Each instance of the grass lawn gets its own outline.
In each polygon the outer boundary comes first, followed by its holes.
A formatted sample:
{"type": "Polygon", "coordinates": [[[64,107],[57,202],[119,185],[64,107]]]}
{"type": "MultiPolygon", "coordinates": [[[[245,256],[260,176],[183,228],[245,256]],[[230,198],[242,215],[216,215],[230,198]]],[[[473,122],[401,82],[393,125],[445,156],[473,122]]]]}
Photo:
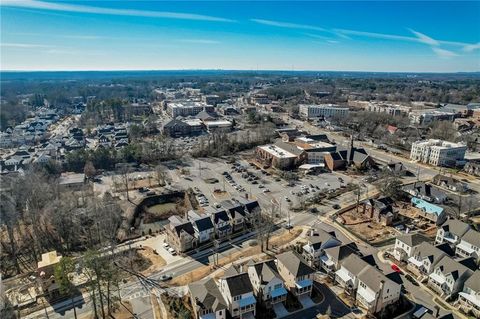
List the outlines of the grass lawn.
{"type": "Polygon", "coordinates": [[[147,208],[146,210],[151,214],[153,214],[157,216],[161,216],[165,214],[170,212],[176,208],[176,204],[174,203],[164,203],[162,204],[158,204],[147,208]]]}

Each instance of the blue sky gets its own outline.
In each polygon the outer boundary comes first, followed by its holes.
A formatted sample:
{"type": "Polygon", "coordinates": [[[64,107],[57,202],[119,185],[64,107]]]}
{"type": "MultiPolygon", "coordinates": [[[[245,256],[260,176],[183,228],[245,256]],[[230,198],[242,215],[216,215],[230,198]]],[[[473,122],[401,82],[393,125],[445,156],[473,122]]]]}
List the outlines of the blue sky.
{"type": "Polygon", "coordinates": [[[1,70],[107,70],[170,69],[241,69],[385,71],[440,72],[480,71],[480,2],[414,1],[353,2],[341,1],[280,2],[236,1],[191,2],[131,1],[66,1],[1,0],[1,70]]]}

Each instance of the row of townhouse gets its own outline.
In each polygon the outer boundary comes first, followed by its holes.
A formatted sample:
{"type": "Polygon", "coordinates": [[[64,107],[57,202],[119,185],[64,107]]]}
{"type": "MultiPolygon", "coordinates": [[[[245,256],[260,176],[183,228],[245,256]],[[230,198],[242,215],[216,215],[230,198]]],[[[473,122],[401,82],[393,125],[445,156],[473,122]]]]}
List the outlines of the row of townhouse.
{"type": "Polygon", "coordinates": [[[309,297],[313,287],[313,277],[315,270],[308,265],[301,256],[291,250],[279,255],[274,259],[259,262],[249,261],[244,268],[238,269],[233,266],[226,270],[223,277],[216,281],[212,279],[188,285],[190,300],[194,310],[195,319],[223,319],[228,316],[234,318],[254,318],[256,314],[257,303],[262,303],[266,308],[283,307],[289,290],[296,298],[309,297]]]}
{"type": "Polygon", "coordinates": [[[471,229],[469,225],[455,219],[450,219],[438,228],[434,244],[428,242],[426,237],[420,234],[407,234],[396,239],[394,254],[396,259],[407,263],[407,269],[422,280],[426,280],[429,287],[441,296],[450,299],[454,299],[459,296],[458,301],[467,312],[469,311],[480,317],[480,288],[478,284],[479,273],[478,266],[478,254],[480,239],[479,233],[471,229]]]}
{"type": "Polygon", "coordinates": [[[387,306],[398,301],[400,297],[401,285],[390,279],[376,268],[374,260],[371,256],[360,256],[358,249],[354,243],[344,243],[337,238],[334,232],[330,232],[320,229],[312,229],[307,234],[307,244],[303,246],[303,250],[302,254],[309,265],[316,268],[325,270],[330,277],[334,278],[335,282],[342,287],[366,309],[372,313],[377,313],[387,306]]]}
{"type": "Polygon", "coordinates": [[[227,200],[220,202],[221,208],[205,214],[200,214],[194,211],[188,211],[186,218],[172,215],[169,219],[169,224],[165,226],[167,237],[167,242],[178,252],[182,253],[195,248],[213,240],[213,239],[224,240],[234,233],[240,232],[249,228],[251,224],[260,213],[260,207],[257,201],[253,201],[241,198],[237,199],[227,200]]]}

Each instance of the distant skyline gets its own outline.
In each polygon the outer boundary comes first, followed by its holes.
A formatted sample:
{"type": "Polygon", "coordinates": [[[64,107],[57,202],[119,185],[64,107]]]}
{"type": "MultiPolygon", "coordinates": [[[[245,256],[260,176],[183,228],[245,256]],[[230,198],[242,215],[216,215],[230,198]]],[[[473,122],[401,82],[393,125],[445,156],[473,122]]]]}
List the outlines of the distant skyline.
{"type": "Polygon", "coordinates": [[[258,1],[169,2],[155,1],[65,1],[1,0],[1,70],[173,70],[192,69],[365,71],[388,72],[480,72],[480,2],[418,1],[363,1],[262,2],[258,1]]]}

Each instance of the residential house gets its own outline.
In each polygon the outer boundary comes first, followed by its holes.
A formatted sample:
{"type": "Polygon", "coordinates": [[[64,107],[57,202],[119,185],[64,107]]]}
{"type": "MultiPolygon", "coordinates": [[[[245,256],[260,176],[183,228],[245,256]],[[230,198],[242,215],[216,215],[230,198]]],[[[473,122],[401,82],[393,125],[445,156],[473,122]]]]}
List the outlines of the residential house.
{"type": "Polygon", "coordinates": [[[177,252],[181,253],[190,250],[196,246],[197,242],[196,240],[194,227],[190,221],[186,221],[176,216],[171,216],[169,219],[169,224],[165,226],[166,233],[167,237],[167,241],[177,252]]]}
{"type": "Polygon", "coordinates": [[[251,260],[248,264],[248,274],[254,290],[255,296],[264,303],[268,307],[270,307],[277,303],[285,301],[287,296],[287,290],[286,290],[282,279],[278,272],[277,266],[274,260],[263,261],[255,263],[251,260]]]}
{"type": "Polygon", "coordinates": [[[427,275],[433,272],[436,265],[443,257],[448,255],[453,252],[447,243],[442,244],[434,246],[430,243],[425,241],[421,243],[415,247],[412,256],[407,259],[407,269],[413,273],[418,276],[427,275]]]}
{"type": "Polygon", "coordinates": [[[214,226],[210,217],[211,216],[203,216],[203,217],[196,219],[192,221],[192,225],[195,232],[195,237],[197,241],[198,245],[209,241],[213,239],[214,235],[215,235],[214,226]]]}
{"type": "Polygon", "coordinates": [[[384,274],[374,267],[369,266],[360,273],[358,277],[358,288],[356,294],[356,300],[362,305],[371,313],[378,313],[387,306],[395,303],[399,300],[401,292],[401,285],[388,278],[384,274]]]}
{"type": "Polygon", "coordinates": [[[447,195],[442,191],[436,187],[426,183],[422,182],[417,182],[412,184],[404,186],[402,189],[411,196],[419,198],[431,203],[444,203],[447,199],[447,195]]]}
{"type": "Polygon", "coordinates": [[[58,255],[56,251],[52,251],[42,254],[42,259],[38,262],[37,267],[37,271],[40,289],[43,294],[53,296],[59,294],[59,287],[57,282],[56,284],[55,276],[54,274],[56,265],[60,262],[62,256],[58,255]]]}
{"type": "Polygon", "coordinates": [[[234,273],[226,273],[226,275],[219,280],[219,289],[226,302],[230,315],[234,318],[251,318],[255,316],[256,312],[256,300],[254,294],[254,290],[249,277],[248,273],[238,273],[234,271],[234,273]]]}
{"type": "Polygon", "coordinates": [[[330,247],[324,250],[324,256],[322,256],[322,268],[330,275],[334,276],[336,271],[340,268],[340,265],[343,261],[345,259],[352,254],[356,254],[358,251],[358,249],[354,243],[347,244],[343,244],[339,246],[330,247]]]}
{"type": "Polygon", "coordinates": [[[224,210],[220,210],[215,212],[210,216],[212,220],[214,226],[216,238],[219,239],[224,239],[231,235],[232,233],[232,227],[230,222],[230,218],[226,211],[224,210]]]}
{"type": "Polygon", "coordinates": [[[459,244],[456,247],[456,255],[463,257],[473,257],[478,260],[480,257],[480,233],[473,229],[469,229],[462,237],[459,244]]]}
{"type": "Polygon", "coordinates": [[[435,225],[440,225],[444,223],[447,219],[447,215],[443,207],[438,206],[428,202],[420,198],[412,197],[411,200],[412,206],[418,209],[417,211],[417,215],[437,224],[435,225]]]}
{"type": "Polygon", "coordinates": [[[394,252],[393,254],[395,258],[400,261],[405,261],[414,255],[414,249],[423,242],[429,241],[423,234],[416,233],[414,234],[407,234],[397,237],[395,243],[394,252]]]}
{"type": "Polygon", "coordinates": [[[480,318],[480,270],[476,270],[471,277],[466,280],[464,284],[463,291],[459,293],[459,302],[461,309],[467,313],[472,313],[475,317],[480,318]]]}
{"type": "Polygon", "coordinates": [[[460,181],[452,177],[445,176],[445,175],[438,174],[433,177],[432,182],[432,183],[436,185],[450,190],[454,192],[458,192],[462,193],[468,190],[467,184],[460,181]]]}
{"type": "Polygon", "coordinates": [[[301,256],[292,251],[287,251],[277,256],[277,268],[280,275],[284,281],[287,288],[296,296],[306,295],[310,296],[313,286],[313,275],[316,271],[308,265],[301,256]]]}
{"type": "Polygon", "coordinates": [[[337,239],[334,232],[327,232],[322,229],[311,229],[307,234],[306,239],[308,243],[303,246],[302,255],[307,263],[312,267],[316,268],[320,268],[323,263],[323,259],[327,260],[324,256],[324,250],[328,248],[336,246],[339,246],[343,243],[337,239]]]}
{"type": "Polygon", "coordinates": [[[448,256],[444,256],[437,264],[434,268],[434,270],[428,277],[428,286],[438,293],[440,295],[446,297],[453,295],[462,290],[465,282],[473,273],[473,271],[459,262],[448,256]]]}
{"type": "Polygon", "coordinates": [[[386,226],[391,225],[398,215],[398,213],[393,207],[394,201],[389,197],[384,197],[377,199],[368,199],[362,203],[363,209],[362,213],[371,219],[375,220],[376,222],[386,226]]]}
{"type": "Polygon", "coordinates": [[[202,283],[199,282],[188,285],[188,289],[191,303],[194,311],[194,319],[226,319],[227,304],[214,279],[209,279],[202,283]]]}
{"type": "Polygon", "coordinates": [[[372,266],[362,258],[355,254],[351,254],[341,262],[340,267],[335,273],[335,280],[340,286],[344,288],[346,292],[354,296],[358,286],[358,277],[361,272],[365,269],[372,266]]]}
{"type": "Polygon", "coordinates": [[[448,219],[438,228],[435,243],[441,243],[448,242],[451,246],[455,246],[460,243],[461,239],[467,232],[470,228],[470,226],[463,222],[456,219],[448,219]]]}

